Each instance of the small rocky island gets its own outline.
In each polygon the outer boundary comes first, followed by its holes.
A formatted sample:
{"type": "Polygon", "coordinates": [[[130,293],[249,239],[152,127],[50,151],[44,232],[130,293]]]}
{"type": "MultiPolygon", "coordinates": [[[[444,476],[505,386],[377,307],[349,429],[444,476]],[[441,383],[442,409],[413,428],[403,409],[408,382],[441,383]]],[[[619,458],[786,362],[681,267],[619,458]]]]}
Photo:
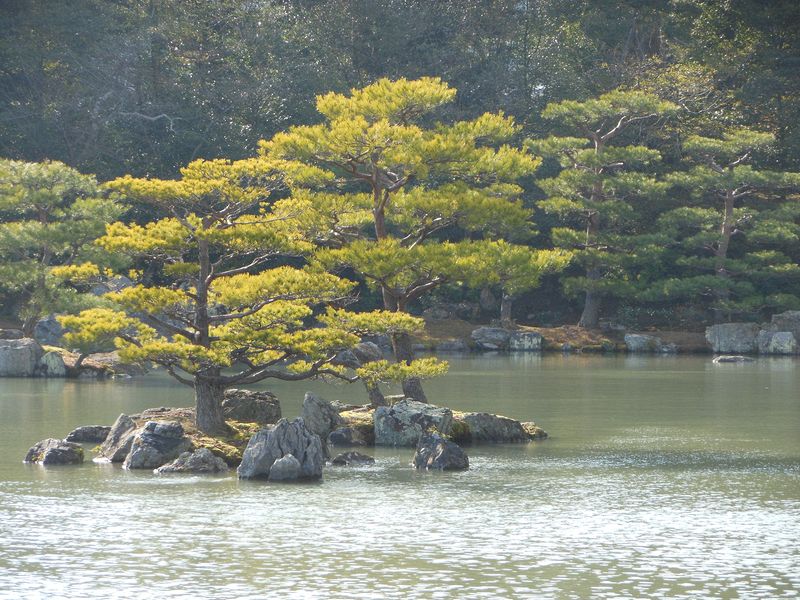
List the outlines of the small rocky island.
{"type": "Polygon", "coordinates": [[[83,463],[85,455],[84,444],[95,444],[93,461],[119,463],[126,469],[146,469],[158,474],[185,473],[225,473],[235,467],[239,479],[261,479],[270,481],[320,480],[326,463],[335,466],[361,466],[375,463],[372,457],[351,448],[377,446],[416,448],[410,463],[414,468],[424,470],[461,470],[469,468],[469,459],[461,445],[480,443],[525,443],[546,438],[547,434],[533,422],[523,423],[507,417],[485,413],[466,413],[415,401],[401,396],[387,398],[387,406],[349,405],[327,401],[312,393],[306,393],[301,416],[291,421],[283,418],[278,400],[271,392],[231,389],[226,392],[223,409],[231,434],[223,437],[212,437],[199,432],[194,425],[194,408],[156,408],[132,415],[121,414],[112,426],[80,426],[62,439],[47,439],[34,444],[23,461],[48,466],[83,463]],[[332,449],[351,449],[334,455],[332,449]]]}

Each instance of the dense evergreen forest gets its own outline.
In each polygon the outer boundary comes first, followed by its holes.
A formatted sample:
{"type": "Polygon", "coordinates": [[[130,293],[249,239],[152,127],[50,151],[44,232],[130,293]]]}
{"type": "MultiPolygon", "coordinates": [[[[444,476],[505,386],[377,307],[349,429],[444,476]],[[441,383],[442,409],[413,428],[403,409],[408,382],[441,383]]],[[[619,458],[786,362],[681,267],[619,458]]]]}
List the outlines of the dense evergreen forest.
{"type": "MultiPolygon", "coordinates": [[[[569,255],[569,266],[547,269],[540,264],[543,254],[529,253],[501,268],[513,251],[497,247],[492,270],[473,282],[441,276],[431,294],[409,296],[407,310],[417,314],[431,305],[483,304],[481,319],[497,317],[541,324],[578,323],[594,328],[604,319],[635,327],[698,328],[715,321],[761,319],[776,311],[800,308],[800,96],[800,4],[794,0],[466,0],[437,2],[416,0],[73,0],[8,0],[0,6],[0,157],[21,161],[60,161],[103,182],[126,175],[146,179],[178,179],[179,169],[197,159],[227,158],[237,161],[281,150],[280,135],[292,127],[323,123],[316,97],[331,92],[347,95],[380,80],[440,78],[458,93],[417,116],[419,127],[435,129],[438,123],[480,122],[481,114],[502,112],[516,123],[501,139],[539,164],[507,170],[507,184],[518,183],[533,226],[497,234],[515,246],[569,255]],[[515,269],[536,274],[531,282],[515,274],[515,269]]],[[[25,278],[35,264],[58,264],[50,252],[36,254],[39,235],[23,224],[38,217],[17,192],[4,194],[0,246],[4,314],[32,318],[20,308],[46,280],[25,278]]],[[[75,179],[59,202],[83,201],[73,210],[54,204],[53,220],[74,220],[65,230],[83,232],[65,242],[70,257],[98,258],[82,246],[115,219],[142,224],[165,216],[158,207],[136,200],[122,210],[109,199],[88,201],[98,191],[92,179],[75,179]]],[[[468,243],[482,237],[479,228],[454,219],[423,234],[426,242],[468,243]]],[[[390,307],[376,290],[362,285],[359,308],[390,307]]],[[[342,262],[351,276],[368,283],[371,272],[352,258],[342,262]]],[[[416,176],[420,186],[446,186],[447,175],[416,176]]],[[[44,294],[40,311],[69,301],[44,294]]],[[[147,268],[147,264],[117,264],[111,256],[104,268],[147,268]]],[[[478,175],[471,184],[486,188],[478,175]]]]}

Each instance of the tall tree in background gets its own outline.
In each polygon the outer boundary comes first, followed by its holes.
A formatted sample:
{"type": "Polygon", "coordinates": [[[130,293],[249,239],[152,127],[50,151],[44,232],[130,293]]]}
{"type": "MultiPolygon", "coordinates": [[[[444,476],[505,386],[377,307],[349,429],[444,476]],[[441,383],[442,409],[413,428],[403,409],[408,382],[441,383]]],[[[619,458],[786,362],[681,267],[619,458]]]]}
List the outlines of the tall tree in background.
{"type": "Polygon", "coordinates": [[[675,106],[654,96],[640,92],[614,91],[584,102],[566,101],[548,106],[542,116],[562,123],[566,132],[580,137],[554,136],[541,141],[531,140],[528,145],[542,154],[560,158],[562,170],[556,177],[538,181],[548,198],[538,204],[543,210],[561,215],[569,222],[582,225],[582,230],[575,227],[553,228],[552,235],[555,246],[577,250],[576,259],[585,269],[585,276],[565,280],[568,292],[584,291],[585,299],[579,325],[590,328],[598,326],[603,296],[619,295],[629,288],[631,251],[644,253],[654,249],[656,240],[630,237],[636,234],[637,213],[642,211],[635,205],[642,200],[652,200],[664,191],[664,186],[642,170],[660,159],[660,152],[638,145],[616,143],[629,129],[649,123],[674,111],[675,106]]]}
{"type": "Polygon", "coordinates": [[[107,267],[110,259],[90,243],[104,232],[106,224],[119,218],[123,211],[122,207],[112,200],[103,197],[93,176],[84,175],[60,162],[29,163],[18,161],[0,160],[0,288],[16,305],[15,314],[22,322],[23,333],[31,337],[38,321],[49,312],[64,311],[93,304],[94,296],[78,293],[74,288],[63,285],[65,278],[74,281],[84,281],[99,276],[98,266],[107,267]]]}
{"type": "MultiPolygon", "coordinates": [[[[513,181],[534,171],[539,161],[524,151],[503,143],[519,132],[512,119],[499,114],[486,113],[475,120],[429,126],[433,110],[453,100],[457,92],[437,78],[382,80],[347,95],[332,93],[317,97],[317,108],[326,121],[318,125],[295,127],[261,144],[261,155],[269,160],[293,161],[326,170],[330,177],[324,193],[297,192],[297,199],[308,203],[307,215],[323,219],[313,227],[323,242],[334,247],[316,256],[325,266],[348,265],[379,290],[386,310],[403,313],[411,303],[444,283],[460,277],[459,256],[474,252],[475,242],[442,243],[443,232],[455,228],[487,235],[528,229],[528,212],[516,198],[522,191],[513,181]]],[[[396,360],[407,364],[413,356],[409,335],[398,331],[392,339],[396,360]]],[[[418,379],[411,378],[402,382],[405,394],[421,401],[427,400],[418,379]]]]}

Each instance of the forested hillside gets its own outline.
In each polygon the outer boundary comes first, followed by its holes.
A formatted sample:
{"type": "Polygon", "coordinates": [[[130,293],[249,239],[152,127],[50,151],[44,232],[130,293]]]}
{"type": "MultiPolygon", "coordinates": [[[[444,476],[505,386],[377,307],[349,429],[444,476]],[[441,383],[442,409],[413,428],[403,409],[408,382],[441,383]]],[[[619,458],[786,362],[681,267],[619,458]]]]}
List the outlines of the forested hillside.
{"type": "MultiPolygon", "coordinates": [[[[478,120],[487,112],[514,119],[502,141],[540,164],[512,172],[531,227],[500,236],[515,245],[570,254],[566,270],[535,275],[536,288],[506,286],[511,276],[471,282],[453,277],[407,307],[415,314],[434,304],[481,306],[480,320],[496,318],[505,297],[504,318],[537,324],[579,323],[592,328],[605,319],[641,328],[653,325],[695,329],[714,321],[761,319],[776,311],[800,308],[800,91],[800,4],[793,0],[514,0],[318,0],[222,0],[214,2],[187,0],[6,0],[0,6],[0,157],[20,161],[59,161],[102,182],[122,177],[177,179],[180,168],[197,159],[257,157],[260,143],[297,126],[323,123],[316,97],[333,91],[346,96],[377,81],[437,77],[458,93],[450,100],[433,104],[418,120],[420,129],[478,120]]],[[[0,192],[3,316],[30,318],[21,308],[34,295],[27,265],[44,264],[39,234],[23,223],[37,221],[41,233],[84,193],[70,191],[47,219],[23,196],[31,190],[7,169],[0,192]]],[[[479,240],[480,232],[455,221],[426,235],[426,242],[479,240]]],[[[140,224],[163,217],[146,204],[132,202],[121,219],[140,224]]],[[[362,285],[360,308],[382,305],[378,294],[362,285]]],[[[66,251],[47,250],[47,264],[66,264],[66,251]]],[[[455,176],[436,174],[428,184],[440,189],[455,176]]]]}

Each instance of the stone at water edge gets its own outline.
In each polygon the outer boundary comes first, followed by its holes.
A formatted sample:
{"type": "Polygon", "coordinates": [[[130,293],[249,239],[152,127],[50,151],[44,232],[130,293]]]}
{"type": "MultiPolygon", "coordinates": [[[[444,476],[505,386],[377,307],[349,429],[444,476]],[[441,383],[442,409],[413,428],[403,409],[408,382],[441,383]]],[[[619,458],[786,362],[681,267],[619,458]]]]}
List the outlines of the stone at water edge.
{"type": "Polygon", "coordinates": [[[128,415],[120,414],[101,446],[96,461],[123,462],[128,454],[130,450],[136,428],[136,424],[128,415]]]}
{"type": "Polygon", "coordinates": [[[516,331],[511,333],[509,340],[509,349],[514,352],[538,352],[542,350],[543,342],[543,338],[541,334],[529,331],[516,331]]]}
{"type": "Polygon", "coordinates": [[[232,388],[225,391],[222,406],[223,413],[226,420],[232,420],[244,422],[253,422],[266,425],[277,423],[282,416],[280,404],[276,396],[268,391],[251,391],[232,388]]]}
{"type": "Polygon", "coordinates": [[[80,464],[84,461],[84,454],[83,449],[79,444],[51,438],[39,442],[29,449],[23,462],[28,463],[36,463],[48,466],[53,465],[80,464]]]}
{"type": "Polygon", "coordinates": [[[496,327],[487,327],[485,326],[474,329],[471,334],[471,338],[480,350],[504,350],[508,348],[511,332],[505,329],[496,327]]]}
{"type": "Polygon", "coordinates": [[[40,359],[36,369],[36,375],[43,377],[65,377],[67,373],[66,365],[62,356],[59,352],[51,351],[43,354],[43,355],[40,359]]]}
{"type": "Polygon", "coordinates": [[[420,437],[412,462],[413,468],[429,470],[464,470],[469,468],[469,461],[467,455],[460,446],[436,433],[429,433],[420,437]]]}
{"type": "Polygon", "coordinates": [[[321,439],[306,427],[303,418],[297,418],[291,422],[282,418],[273,429],[260,431],[253,435],[243,453],[242,461],[237,470],[238,477],[244,479],[267,478],[274,463],[287,454],[292,454],[301,464],[300,479],[319,479],[322,475],[324,460],[321,439]]]}
{"type": "Polygon", "coordinates": [[[340,427],[330,433],[327,440],[330,445],[334,447],[363,446],[373,445],[365,437],[358,428],[351,427],[340,427]]]}
{"type": "Polygon", "coordinates": [[[173,461],[154,469],[154,473],[159,474],[182,473],[218,473],[227,471],[228,467],[224,460],[214,454],[207,448],[201,448],[191,452],[183,452],[173,461]]]}
{"type": "Polygon", "coordinates": [[[0,376],[7,377],[32,377],[36,375],[40,360],[44,354],[42,347],[36,340],[29,338],[0,340],[0,376]]]}
{"type": "Polygon", "coordinates": [[[148,421],[142,428],[137,430],[132,441],[130,450],[122,466],[127,469],[151,469],[159,467],[175,459],[182,453],[190,448],[191,444],[190,440],[184,436],[184,431],[182,425],[175,421],[160,422],[156,421],[148,421]]]}
{"type": "Polygon", "coordinates": [[[655,336],[643,334],[625,334],[624,339],[627,351],[631,353],[658,353],[662,352],[662,343],[661,339],[655,336]]]}
{"type": "Polygon", "coordinates": [[[341,466],[357,466],[373,464],[375,463],[375,459],[373,457],[353,451],[342,453],[333,458],[331,462],[332,465],[341,466]]]}
{"type": "Polygon", "coordinates": [[[274,462],[269,472],[268,481],[289,481],[299,479],[302,471],[302,465],[290,452],[274,462]]]}
{"type": "Polygon", "coordinates": [[[786,355],[796,354],[798,349],[797,340],[792,332],[784,331],[773,331],[761,330],[757,337],[757,343],[759,354],[786,355]]]}
{"type": "Polygon", "coordinates": [[[712,362],[716,364],[733,363],[745,363],[756,362],[752,357],[737,355],[722,355],[714,358],[712,362]]]}
{"type": "Polygon", "coordinates": [[[344,425],[344,419],[340,416],[339,411],[333,403],[329,402],[310,392],[306,392],[303,403],[302,412],[302,418],[308,430],[317,435],[323,443],[323,455],[328,458],[327,440],[331,432],[344,425]]]}
{"type": "Polygon", "coordinates": [[[523,428],[530,438],[532,440],[543,440],[549,437],[548,433],[534,422],[522,422],[521,424],[523,428]]]}
{"type": "Polygon", "coordinates": [[[445,435],[449,434],[452,423],[452,411],[448,408],[418,402],[408,399],[403,399],[388,407],[378,407],[374,414],[375,445],[384,446],[405,446],[412,447],[416,445],[421,435],[427,430],[435,430],[445,435]]]}
{"type": "Polygon", "coordinates": [[[84,426],[78,427],[73,430],[66,436],[65,441],[80,443],[95,443],[100,444],[104,442],[108,436],[111,430],[111,426],[105,426],[96,425],[92,426],[84,426]]]}
{"type": "Polygon", "coordinates": [[[474,442],[506,443],[527,442],[531,439],[520,422],[507,417],[486,413],[468,413],[459,418],[469,427],[469,441],[474,442]]]}
{"type": "Polygon", "coordinates": [[[754,353],[757,349],[756,339],[760,329],[759,325],[752,323],[727,323],[710,326],[706,328],[705,336],[715,353],[727,354],[740,353],[754,353]]]}

